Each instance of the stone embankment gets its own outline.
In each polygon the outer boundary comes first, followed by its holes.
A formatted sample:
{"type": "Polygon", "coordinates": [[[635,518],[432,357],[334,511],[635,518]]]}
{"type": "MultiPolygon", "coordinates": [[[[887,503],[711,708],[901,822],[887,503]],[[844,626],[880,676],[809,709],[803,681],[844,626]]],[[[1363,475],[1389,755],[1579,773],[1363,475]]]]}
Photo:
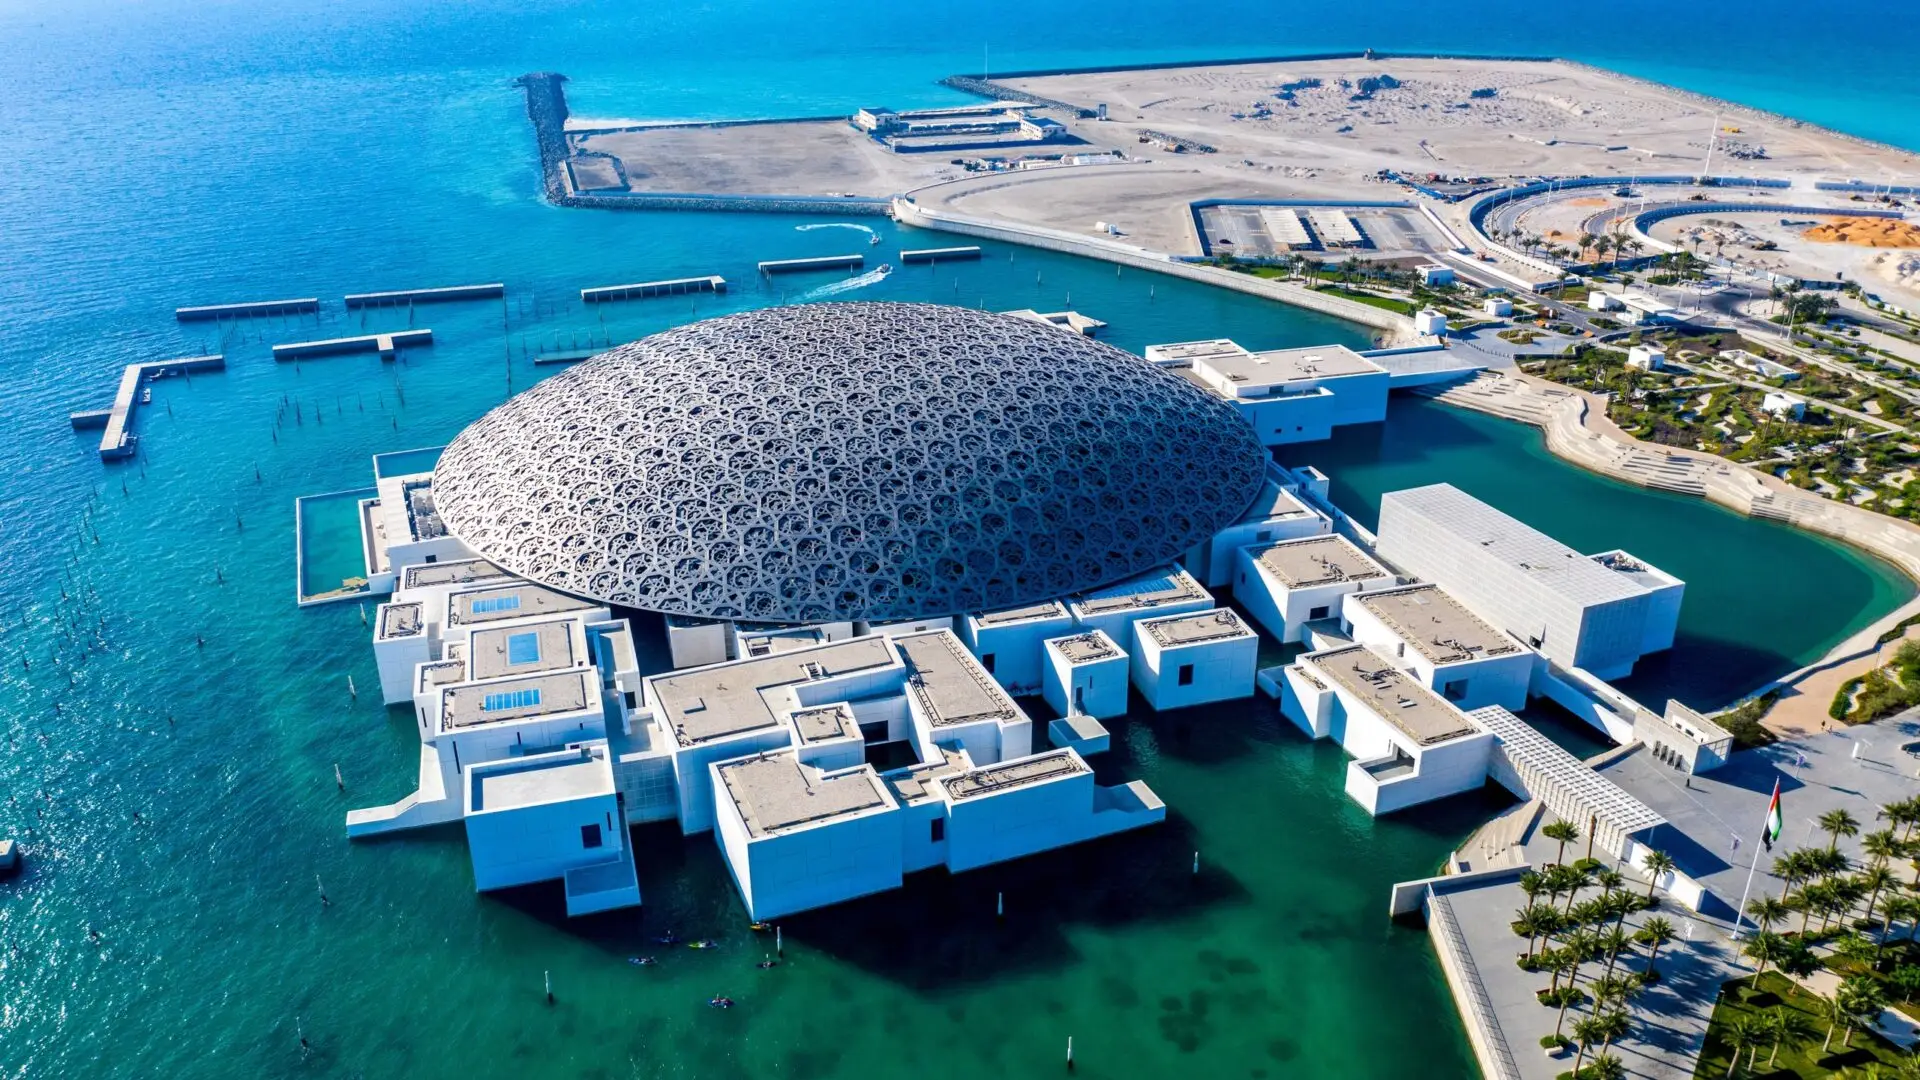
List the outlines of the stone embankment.
{"type": "Polygon", "coordinates": [[[527,113],[534,128],[542,169],[544,190],[548,201],[563,206],[568,195],[565,163],[570,153],[564,128],[569,114],[564,89],[566,75],[550,72],[538,72],[522,76],[514,82],[525,89],[527,113]]]}
{"type": "Polygon", "coordinates": [[[1094,110],[1060,100],[1036,96],[984,78],[964,75],[953,75],[939,81],[943,85],[982,97],[994,100],[1029,103],[1043,107],[1065,111],[1079,118],[1090,118],[1096,115],[1094,110]]]}

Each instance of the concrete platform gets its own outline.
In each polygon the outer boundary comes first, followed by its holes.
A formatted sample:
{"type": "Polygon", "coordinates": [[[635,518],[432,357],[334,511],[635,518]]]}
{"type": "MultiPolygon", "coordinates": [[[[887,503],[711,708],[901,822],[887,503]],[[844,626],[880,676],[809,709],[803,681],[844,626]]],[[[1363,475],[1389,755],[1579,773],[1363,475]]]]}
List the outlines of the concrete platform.
{"type": "Polygon", "coordinates": [[[176,319],[183,322],[192,321],[209,321],[222,319],[287,314],[305,314],[317,312],[320,303],[316,297],[291,299],[180,307],[176,309],[176,319]]]}
{"type": "Polygon", "coordinates": [[[638,299],[703,292],[726,292],[726,280],[718,275],[703,276],[587,288],[580,289],[580,297],[583,302],[590,303],[638,299]]]}
{"type": "Polygon", "coordinates": [[[347,295],[344,299],[346,307],[350,309],[413,304],[494,299],[504,297],[504,283],[486,283],[459,286],[377,292],[347,295]]]}
{"type": "Polygon", "coordinates": [[[768,275],[782,273],[858,268],[864,266],[864,256],[859,254],[794,259],[762,261],[757,264],[760,272],[768,275]]]}

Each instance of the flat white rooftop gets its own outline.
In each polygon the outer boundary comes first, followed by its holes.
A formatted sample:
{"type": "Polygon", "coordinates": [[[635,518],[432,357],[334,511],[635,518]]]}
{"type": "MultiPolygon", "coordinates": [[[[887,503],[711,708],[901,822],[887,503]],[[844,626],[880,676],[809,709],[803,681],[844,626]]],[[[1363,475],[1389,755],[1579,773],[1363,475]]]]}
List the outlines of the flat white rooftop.
{"type": "Polygon", "coordinates": [[[1318,516],[1294,495],[1281,487],[1277,481],[1269,479],[1263,487],[1260,494],[1241,520],[1244,523],[1266,521],[1289,520],[1318,516]]]}
{"type": "Polygon", "coordinates": [[[1203,364],[1233,383],[1254,386],[1269,386],[1384,373],[1386,369],[1341,344],[1314,347],[1233,353],[1215,353],[1196,358],[1195,362],[1203,364]]]}
{"type": "Polygon", "coordinates": [[[1417,746],[1430,746],[1475,733],[1478,729],[1459,711],[1369,647],[1356,645],[1303,656],[1298,661],[1367,704],[1372,711],[1407,735],[1417,746]]]}
{"type": "Polygon", "coordinates": [[[571,621],[557,620],[530,624],[520,624],[476,630],[471,635],[469,647],[464,657],[473,681],[486,680],[507,676],[568,669],[585,662],[575,654],[571,621]]]}
{"type": "Polygon", "coordinates": [[[1070,618],[1066,605],[1058,600],[1051,600],[1043,603],[977,614],[971,618],[981,627],[1002,627],[1024,623],[1070,618]]]}
{"type": "Polygon", "coordinates": [[[950,776],[940,781],[951,799],[957,801],[1003,793],[1016,788],[1088,772],[1088,768],[1072,751],[1060,750],[969,770],[956,776],[950,776]]]}
{"type": "Polygon", "coordinates": [[[379,640],[391,640],[418,636],[424,632],[423,606],[417,602],[398,602],[381,606],[378,633],[379,640]]]}
{"type": "Polygon", "coordinates": [[[470,812],[477,813],[567,801],[614,793],[615,785],[610,766],[603,753],[584,747],[578,751],[538,755],[520,759],[477,764],[472,771],[470,812]]]}
{"type": "Polygon", "coordinates": [[[598,606],[593,602],[531,583],[516,581],[508,584],[454,593],[449,598],[449,625],[470,625],[582,610],[598,606]]]}
{"type": "Polygon", "coordinates": [[[859,738],[861,734],[855,716],[847,705],[839,703],[829,705],[796,710],[790,715],[802,744],[810,745],[840,738],[859,738]]]}
{"type": "Polygon", "coordinates": [[[764,837],[878,809],[890,808],[892,804],[874,769],[865,765],[829,774],[803,764],[791,753],[783,751],[724,763],[715,768],[722,785],[740,812],[750,837],[764,837]]]}
{"type": "Polygon", "coordinates": [[[1250,638],[1256,636],[1254,631],[1230,609],[1221,608],[1202,612],[1144,620],[1139,625],[1141,631],[1151,637],[1162,648],[1174,648],[1238,638],[1250,638]]]}
{"type": "Polygon", "coordinates": [[[444,562],[411,564],[403,570],[400,587],[404,589],[427,588],[444,585],[461,585],[509,578],[513,576],[487,560],[475,558],[444,562]]]}
{"type": "Polygon", "coordinates": [[[1436,585],[1420,584],[1357,594],[1348,602],[1362,606],[1432,663],[1449,664],[1479,658],[1517,654],[1521,647],[1511,638],[1477,616],[1436,585]]]}
{"type": "Polygon", "coordinates": [[[1254,557],[1257,564],[1290,589],[1294,589],[1345,582],[1373,580],[1392,577],[1391,573],[1343,536],[1329,534],[1273,543],[1256,548],[1254,557]]]}
{"type": "Polygon", "coordinates": [[[988,720],[1011,721],[1023,715],[1007,694],[949,630],[901,636],[893,639],[908,668],[908,687],[928,716],[930,725],[938,727],[988,720]]]}
{"type": "Polygon", "coordinates": [[[1643,594],[1648,587],[1631,573],[1620,572],[1586,556],[1446,483],[1390,492],[1382,497],[1427,519],[1433,525],[1457,537],[1478,545],[1487,555],[1583,606],[1613,601],[1643,594]]]}
{"type": "Polygon", "coordinates": [[[768,690],[893,665],[896,657],[884,637],[860,637],[761,658],[744,659],[653,678],[652,684],[663,722],[683,748],[773,726],[780,722],[763,693],[768,690]]]}
{"type": "Polygon", "coordinates": [[[1069,664],[1079,665],[1122,656],[1122,651],[1104,632],[1096,631],[1047,641],[1046,646],[1061,655],[1069,664]]]}
{"type": "Polygon", "coordinates": [[[1072,601],[1071,606],[1082,615],[1101,615],[1132,611],[1147,611],[1177,603],[1211,599],[1205,588],[1182,568],[1175,566],[1146,574],[1115,585],[1081,594],[1072,601]]]}
{"type": "Polygon", "coordinates": [[[485,682],[447,687],[442,697],[443,707],[442,728],[448,731],[585,710],[598,692],[598,685],[590,685],[591,669],[576,669],[569,671],[496,679],[485,682]]]}

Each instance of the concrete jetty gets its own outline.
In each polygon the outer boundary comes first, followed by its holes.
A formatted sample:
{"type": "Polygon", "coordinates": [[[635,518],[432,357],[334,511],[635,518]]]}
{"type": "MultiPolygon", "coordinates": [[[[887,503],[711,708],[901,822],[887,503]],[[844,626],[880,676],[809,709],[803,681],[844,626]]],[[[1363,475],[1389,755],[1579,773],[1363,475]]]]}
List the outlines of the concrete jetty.
{"type": "Polygon", "coordinates": [[[864,266],[864,256],[859,254],[762,261],[757,264],[760,273],[768,275],[781,273],[858,268],[864,266]]]}
{"type": "Polygon", "coordinates": [[[346,295],[344,300],[347,309],[429,303],[495,299],[503,297],[505,292],[504,284],[498,282],[457,286],[376,292],[346,295]]]}
{"type": "Polygon", "coordinates": [[[260,301],[182,307],[176,308],[176,319],[183,322],[196,321],[211,321],[224,319],[287,314],[310,314],[318,311],[320,301],[316,298],[298,298],[294,299],[260,301]]]}
{"type": "Polygon", "coordinates": [[[901,263],[932,263],[941,261],[975,259],[981,258],[981,248],[977,246],[956,246],[952,247],[907,250],[901,250],[900,255],[901,263]]]}
{"type": "Polygon", "coordinates": [[[393,360],[399,349],[405,347],[430,345],[432,341],[432,329],[416,329],[312,341],[278,344],[272,346],[272,353],[276,361],[293,361],[322,356],[367,352],[378,352],[382,360],[393,360]]]}
{"type": "Polygon", "coordinates": [[[1087,316],[1075,311],[1041,312],[1031,308],[1006,311],[1000,313],[1060,328],[1085,336],[1092,337],[1107,326],[1106,322],[1087,316]]]}
{"type": "Polygon", "coordinates": [[[726,280],[718,275],[704,276],[586,288],[580,290],[581,301],[588,303],[615,301],[702,292],[725,292],[726,280]]]}
{"type": "Polygon", "coordinates": [[[70,420],[75,430],[103,429],[103,433],[99,446],[99,456],[105,462],[133,456],[137,441],[129,430],[141,383],[164,377],[224,368],[224,355],[209,355],[127,365],[123,372],[111,407],[105,410],[87,410],[70,414],[70,420]]]}

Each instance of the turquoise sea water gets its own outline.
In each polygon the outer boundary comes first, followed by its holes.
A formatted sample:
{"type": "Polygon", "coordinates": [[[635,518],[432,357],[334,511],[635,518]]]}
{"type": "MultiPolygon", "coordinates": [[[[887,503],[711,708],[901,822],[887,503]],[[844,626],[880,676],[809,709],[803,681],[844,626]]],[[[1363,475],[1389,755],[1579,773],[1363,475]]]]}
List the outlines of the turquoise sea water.
{"type": "MultiPolygon", "coordinates": [[[[1477,6],[1471,20],[1403,1],[1328,9],[1148,4],[824,5],[711,4],[665,11],[599,3],[0,3],[0,730],[0,832],[26,842],[31,870],[0,888],[0,1076],[871,1076],[1055,1070],[1071,1033],[1083,1076],[1471,1075],[1473,1069],[1424,938],[1381,918],[1387,883],[1427,872],[1485,810],[1470,799],[1412,818],[1372,821],[1340,796],[1344,760],[1249,705],[1121,723],[1105,778],[1145,777],[1175,810],[1166,827],[1029,863],[945,879],[788,923],[788,966],[766,973],[711,843],[641,830],[642,912],[569,923],[549,890],[477,899],[457,830],[349,846],[341,815],[411,789],[416,742],[409,722],[345,691],[376,679],[356,605],[294,610],[293,498],[368,484],[372,453],[435,445],[537,375],[529,352],[638,336],[688,318],[799,297],[751,284],[754,260],[846,250],[847,237],[774,216],[587,214],[543,207],[515,76],[535,68],[567,71],[579,112],[664,117],[806,113],[955,100],[931,81],[991,53],[993,69],[1362,47],[1563,53],[1919,146],[1920,104],[1896,36],[1850,31],[1903,9],[1865,4],[1808,26],[1781,0],[1743,4],[1738,27],[1713,10],[1631,2],[1564,24],[1517,2],[1477,6]],[[272,342],[407,325],[406,312],[259,320],[225,336],[174,324],[174,305],[505,280],[508,302],[421,309],[439,342],[391,366],[363,356],[276,366],[272,342]],[[65,413],[102,403],[125,362],[224,350],[228,372],[156,384],[141,464],[103,468],[65,413]],[[717,272],[742,285],[727,297],[581,308],[568,300],[583,285],[717,272]],[[676,954],[647,942],[664,927],[725,938],[725,949],[676,954]],[[727,1014],[703,1007],[716,991],[743,1003],[727,1014]]],[[[1624,545],[1690,580],[1684,648],[1638,692],[1723,696],[1813,654],[1908,593],[1889,568],[1823,543],[1686,502],[1608,486],[1547,458],[1529,431],[1408,403],[1385,434],[1347,436],[1311,455],[1364,517],[1381,489],[1444,475],[1585,549],[1624,545]],[[1763,596],[1784,581],[1806,583],[1792,606],[1763,596]]],[[[1246,298],[1041,253],[992,246],[980,264],[908,270],[853,296],[1078,309],[1110,321],[1117,345],[1226,334],[1255,346],[1365,340],[1356,329],[1246,298]]],[[[915,239],[881,222],[885,252],[915,239]]]]}

